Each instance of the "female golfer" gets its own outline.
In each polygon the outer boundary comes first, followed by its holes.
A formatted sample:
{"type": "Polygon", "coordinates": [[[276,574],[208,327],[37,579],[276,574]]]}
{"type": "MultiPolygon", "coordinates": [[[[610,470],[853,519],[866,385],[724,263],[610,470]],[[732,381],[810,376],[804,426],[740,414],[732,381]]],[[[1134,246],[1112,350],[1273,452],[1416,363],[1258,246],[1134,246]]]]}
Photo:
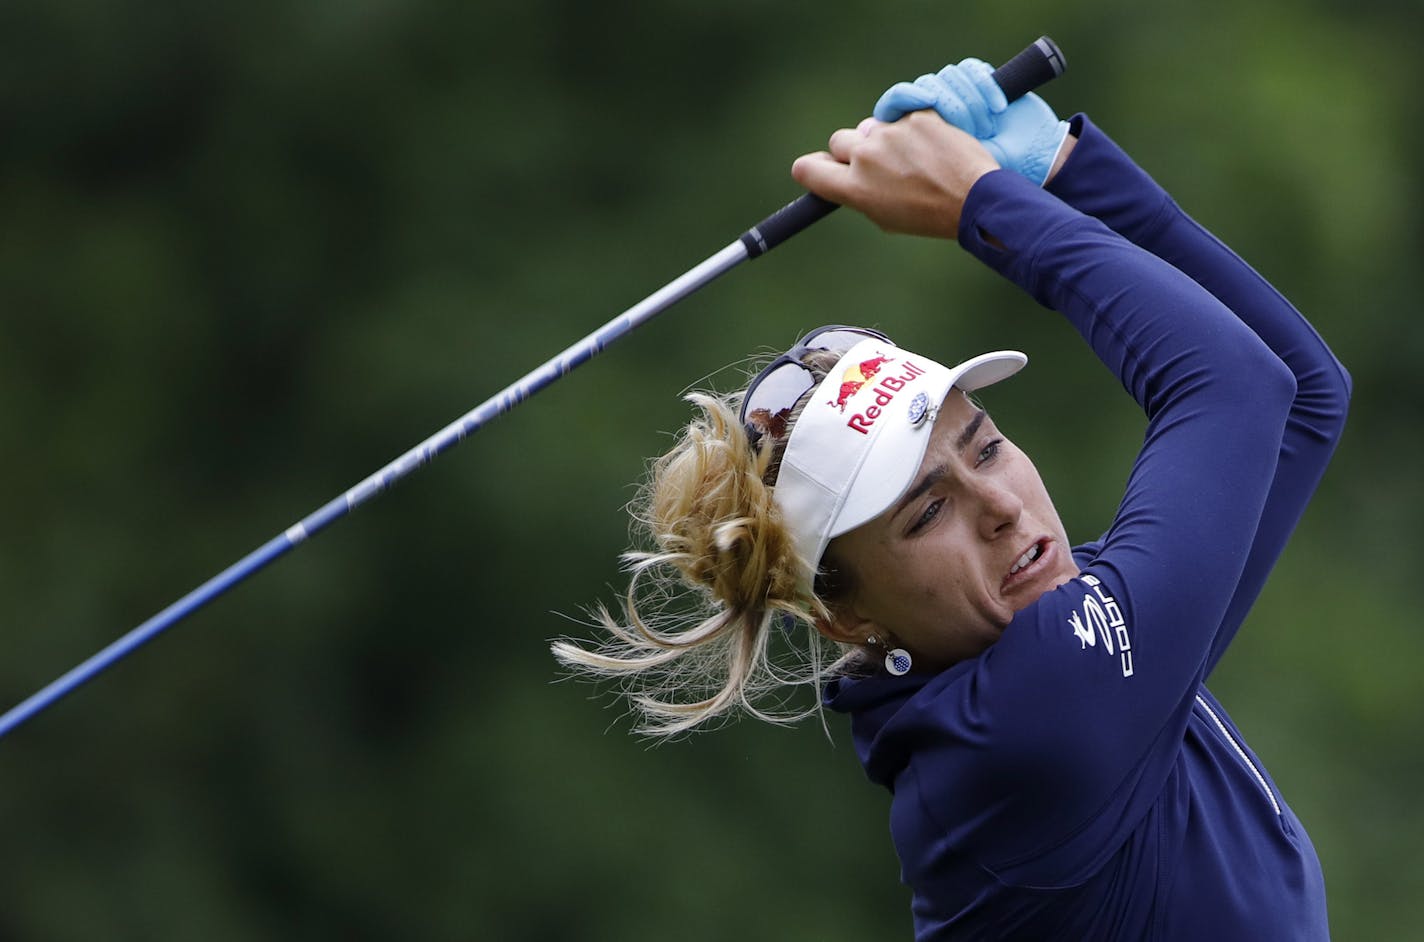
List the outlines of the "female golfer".
{"type": "Polygon", "coordinates": [[[1205,682],[1251,607],[1323,472],[1344,423],[1350,378],[1315,332],[1264,280],[1199,225],[1083,115],[1063,123],[1034,95],[1007,106],[983,62],[969,61],[889,90],[866,123],[833,134],[828,151],[799,158],[792,174],[811,191],[860,211],[887,230],[949,238],[1068,320],[1147,414],[1147,433],[1116,517],[1100,540],[1072,547],[1033,464],[968,394],[1019,370],[1023,355],[998,351],[946,366],[862,328],[826,328],[808,335],[736,396],[692,395],[701,414],[653,469],[642,514],[654,549],[633,555],[625,618],[600,613],[612,640],[598,651],[555,645],[565,663],[624,679],[651,732],[678,733],[740,708],[774,720],[788,716],[776,693],[795,681],[817,683],[829,708],[846,713],[867,775],[893,792],[890,824],[919,939],[1319,940],[1329,937],[1321,867],[1304,828],[1205,682]],[[692,590],[697,616],[658,581],[671,572],[692,590]],[[786,648],[803,651],[800,671],[785,665],[786,648]]]}

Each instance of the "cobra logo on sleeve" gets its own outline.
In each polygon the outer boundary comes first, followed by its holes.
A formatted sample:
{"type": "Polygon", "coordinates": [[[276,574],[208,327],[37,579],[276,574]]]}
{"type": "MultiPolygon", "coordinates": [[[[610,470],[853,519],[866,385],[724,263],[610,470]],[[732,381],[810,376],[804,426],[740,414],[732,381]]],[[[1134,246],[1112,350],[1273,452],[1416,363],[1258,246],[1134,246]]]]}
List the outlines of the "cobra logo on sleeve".
{"type": "Polygon", "coordinates": [[[1134,671],[1130,639],[1125,619],[1115,599],[1104,591],[1100,579],[1085,573],[1079,579],[1094,591],[1084,594],[1081,613],[1075,610],[1069,617],[1069,624],[1080,643],[1080,648],[1096,647],[1101,640],[1106,655],[1119,655],[1123,677],[1131,677],[1134,671]]]}

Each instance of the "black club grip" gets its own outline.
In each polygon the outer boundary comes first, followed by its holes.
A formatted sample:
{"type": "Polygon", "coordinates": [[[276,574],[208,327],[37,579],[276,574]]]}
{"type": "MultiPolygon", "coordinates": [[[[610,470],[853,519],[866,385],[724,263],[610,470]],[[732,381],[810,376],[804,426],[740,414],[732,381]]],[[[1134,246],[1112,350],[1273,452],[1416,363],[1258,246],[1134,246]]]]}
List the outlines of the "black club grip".
{"type": "Polygon", "coordinates": [[[1066,60],[1058,46],[1045,35],[992,72],[992,77],[1002,90],[1009,101],[1013,101],[1062,74],[1066,67],[1066,60]]]}
{"type": "MultiPolygon", "coordinates": [[[[740,240],[746,249],[748,258],[757,258],[837,209],[839,205],[813,194],[806,193],[776,211],[742,234],[740,240]]],[[[992,77],[1011,102],[1061,74],[1066,69],[1066,60],[1058,46],[1048,37],[1044,35],[994,71],[992,77]]]]}

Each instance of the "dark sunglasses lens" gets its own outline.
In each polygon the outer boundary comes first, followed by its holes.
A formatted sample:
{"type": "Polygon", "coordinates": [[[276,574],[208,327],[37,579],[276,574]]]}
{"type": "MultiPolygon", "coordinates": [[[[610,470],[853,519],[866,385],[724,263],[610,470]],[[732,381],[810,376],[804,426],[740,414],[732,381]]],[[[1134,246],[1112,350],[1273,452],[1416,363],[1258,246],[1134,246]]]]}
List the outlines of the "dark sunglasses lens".
{"type": "Polygon", "coordinates": [[[813,387],[814,375],[798,363],[783,362],[761,376],[748,393],[742,407],[742,422],[757,425],[762,432],[757,413],[762,412],[769,418],[793,407],[800,397],[813,387]]]}
{"type": "Polygon", "coordinates": [[[885,336],[877,332],[858,328],[829,328],[809,334],[799,345],[809,349],[823,349],[841,352],[847,351],[858,343],[871,338],[889,341],[885,336]]]}

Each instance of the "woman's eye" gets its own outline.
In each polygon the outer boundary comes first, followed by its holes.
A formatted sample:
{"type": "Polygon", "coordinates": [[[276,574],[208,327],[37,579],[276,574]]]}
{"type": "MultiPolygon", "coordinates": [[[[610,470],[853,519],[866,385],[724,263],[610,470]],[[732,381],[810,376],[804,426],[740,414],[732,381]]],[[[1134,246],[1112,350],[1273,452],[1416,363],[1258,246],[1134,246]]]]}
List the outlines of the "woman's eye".
{"type": "Polygon", "coordinates": [[[1001,439],[995,439],[988,443],[981,451],[978,456],[978,463],[982,464],[993,459],[998,455],[1002,441],[1001,439]]]}
{"type": "Polygon", "coordinates": [[[909,532],[913,534],[917,532],[937,517],[941,510],[944,502],[942,498],[930,503],[921,515],[912,526],[909,532]]]}

